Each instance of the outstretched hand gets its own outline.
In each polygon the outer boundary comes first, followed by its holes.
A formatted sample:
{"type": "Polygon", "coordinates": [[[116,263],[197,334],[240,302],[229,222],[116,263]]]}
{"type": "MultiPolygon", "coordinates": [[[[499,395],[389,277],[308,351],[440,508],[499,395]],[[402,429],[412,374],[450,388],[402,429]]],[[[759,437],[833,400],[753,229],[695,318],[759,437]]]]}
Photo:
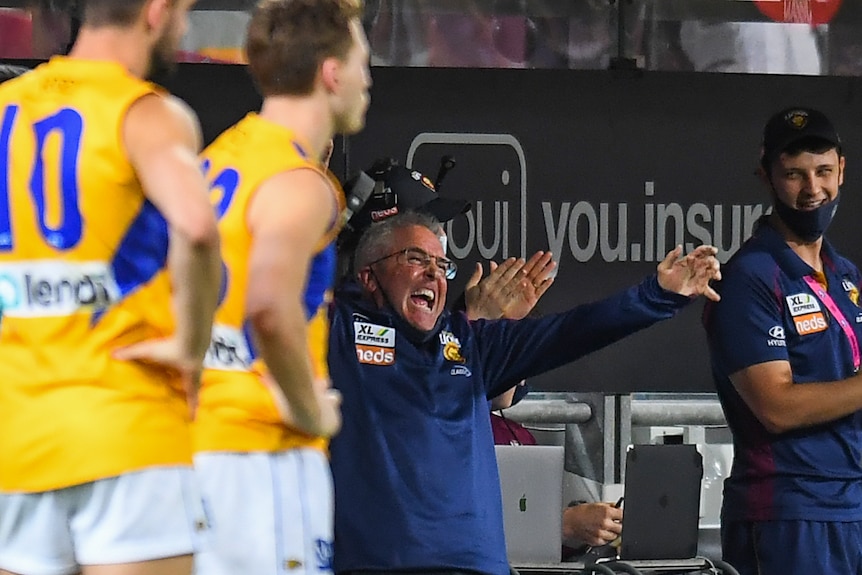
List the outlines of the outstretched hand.
{"type": "Polygon", "coordinates": [[[497,319],[503,317],[511,319],[520,319],[526,317],[553,282],[552,273],[556,266],[551,253],[538,251],[528,260],[510,258],[498,265],[494,261],[490,262],[490,274],[483,278],[483,269],[481,263],[477,263],[474,273],[467,282],[465,294],[466,311],[469,319],[497,319]]]}
{"type": "Polygon", "coordinates": [[[720,296],[710,285],[710,281],[721,279],[720,265],[716,257],[717,250],[714,246],[706,245],[700,246],[690,253],[681,257],[683,247],[679,244],[675,249],[668,253],[664,260],[659,264],[657,270],[658,282],[663,289],[674,292],[681,295],[693,297],[703,295],[713,301],[719,301],[720,296]]]}

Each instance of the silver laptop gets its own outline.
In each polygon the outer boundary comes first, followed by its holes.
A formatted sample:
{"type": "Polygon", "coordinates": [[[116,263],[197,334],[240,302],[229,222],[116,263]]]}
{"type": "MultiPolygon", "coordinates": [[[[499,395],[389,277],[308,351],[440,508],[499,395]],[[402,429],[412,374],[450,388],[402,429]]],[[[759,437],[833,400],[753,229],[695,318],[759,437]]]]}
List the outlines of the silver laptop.
{"type": "Polygon", "coordinates": [[[562,492],[564,461],[564,448],[560,446],[519,446],[495,445],[501,488],[505,535],[509,562],[514,565],[521,565],[541,563],[559,563],[561,558],[561,526],[563,505],[562,492]]]}

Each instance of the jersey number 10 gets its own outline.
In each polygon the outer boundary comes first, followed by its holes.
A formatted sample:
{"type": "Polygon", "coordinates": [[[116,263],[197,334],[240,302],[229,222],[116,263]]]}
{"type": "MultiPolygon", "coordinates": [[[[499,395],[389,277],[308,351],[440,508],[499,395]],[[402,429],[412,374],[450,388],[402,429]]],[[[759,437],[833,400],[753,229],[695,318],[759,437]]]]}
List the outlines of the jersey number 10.
{"type": "MultiPolygon", "coordinates": [[[[78,170],[78,161],[83,130],[83,119],[76,110],[65,108],[32,124],[35,141],[35,151],[28,186],[35,210],[41,235],[48,244],[59,250],[70,250],[80,242],[82,235],[82,216],[79,205],[78,170]],[[61,138],[59,162],[61,213],[55,225],[49,224],[46,215],[47,210],[45,176],[45,147],[47,138],[55,133],[61,138]]],[[[19,108],[13,105],[6,108],[0,120],[0,251],[11,251],[14,246],[14,236],[12,227],[10,199],[10,165],[11,138],[19,108]]]]}

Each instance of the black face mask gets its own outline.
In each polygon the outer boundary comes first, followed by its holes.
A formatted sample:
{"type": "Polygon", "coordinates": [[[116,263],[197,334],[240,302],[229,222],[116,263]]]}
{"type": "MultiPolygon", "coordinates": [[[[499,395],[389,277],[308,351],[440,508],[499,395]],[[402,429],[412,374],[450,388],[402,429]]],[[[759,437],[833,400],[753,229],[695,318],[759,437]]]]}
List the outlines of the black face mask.
{"type": "Polygon", "coordinates": [[[793,208],[787,205],[778,198],[773,190],[773,207],[778,216],[785,225],[800,238],[807,242],[814,242],[822,236],[832,221],[837,210],[840,197],[840,193],[831,201],[813,210],[804,211],[793,208]]]}

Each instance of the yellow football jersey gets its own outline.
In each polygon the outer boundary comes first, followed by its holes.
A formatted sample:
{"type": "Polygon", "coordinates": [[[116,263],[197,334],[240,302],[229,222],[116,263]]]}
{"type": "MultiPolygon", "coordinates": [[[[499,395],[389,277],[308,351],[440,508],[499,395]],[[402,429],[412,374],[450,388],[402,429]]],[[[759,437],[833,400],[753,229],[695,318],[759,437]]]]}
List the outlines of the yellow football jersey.
{"type": "Polygon", "coordinates": [[[264,381],[266,367],[255,351],[245,312],[248,278],[248,261],[252,240],[247,224],[247,208],[252,197],[261,184],[277,174],[296,169],[313,169],[329,180],[338,208],[332,215],[332,225],[318,244],[318,250],[312,261],[303,301],[308,322],[309,352],[316,377],[328,377],[326,360],[329,334],[328,309],[335,270],[335,248],[333,242],[340,228],[339,216],[344,206],[344,197],[338,183],[316,158],[308,157],[306,144],[294,133],[252,113],[224,133],[203,152],[203,167],[210,183],[212,198],[219,220],[224,277],[220,302],[216,315],[212,342],[206,358],[198,409],[193,428],[194,451],[273,451],[301,447],[326,448],[326,440],[300,434],[283,424],[272,393],[264,381]]]}
{"type": "Polygon", "coordinates": [[[186,402],[178,381],[159,368],[111,358],[118,347],[171,333],[170,288],[165,268],[168,245],[167,223],[145,197],[122,144],[122,121],[133,102],[159,89],[132,76],[118,64],[56,57],[38,68],[0,86],[0,338],[0,490],[29,492],[60,488],[155,465],[191,463],[191,446],[186,402]]]}

